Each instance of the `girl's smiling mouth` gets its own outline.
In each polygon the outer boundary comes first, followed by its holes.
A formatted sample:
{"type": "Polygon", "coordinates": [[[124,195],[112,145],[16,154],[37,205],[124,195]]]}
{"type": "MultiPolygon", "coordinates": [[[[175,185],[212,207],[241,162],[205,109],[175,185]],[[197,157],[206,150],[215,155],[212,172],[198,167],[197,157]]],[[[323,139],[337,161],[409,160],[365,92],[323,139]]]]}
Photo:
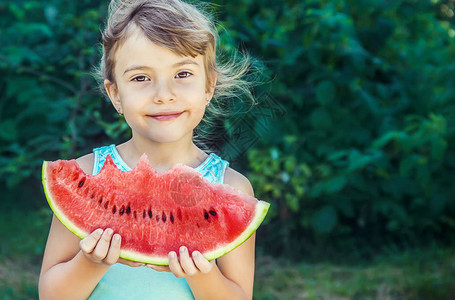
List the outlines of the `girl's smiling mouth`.
{"type": "Polygon", "coordinates": [[[156,120],[163,121],[172,120],[178,118],[182,113],[183,115],[183,111],[169,111],[167,112],[163,112],[147,115],[150,117],[156,120]]]}

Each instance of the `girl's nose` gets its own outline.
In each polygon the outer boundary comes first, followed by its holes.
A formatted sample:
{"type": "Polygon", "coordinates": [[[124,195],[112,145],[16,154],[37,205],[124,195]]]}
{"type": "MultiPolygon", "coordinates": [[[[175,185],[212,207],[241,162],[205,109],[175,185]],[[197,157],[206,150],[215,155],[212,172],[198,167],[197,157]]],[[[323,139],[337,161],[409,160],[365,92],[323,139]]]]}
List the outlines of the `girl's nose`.
{"type": "Polygon", "coordinates": [[[159,80],[155,86],[154,87],[154,94],[153,99],[154,103],[160,104],[168,102],[173,102],[177,99],[173,91],[172,84],[172,83],[166,80],[159,80]]]}

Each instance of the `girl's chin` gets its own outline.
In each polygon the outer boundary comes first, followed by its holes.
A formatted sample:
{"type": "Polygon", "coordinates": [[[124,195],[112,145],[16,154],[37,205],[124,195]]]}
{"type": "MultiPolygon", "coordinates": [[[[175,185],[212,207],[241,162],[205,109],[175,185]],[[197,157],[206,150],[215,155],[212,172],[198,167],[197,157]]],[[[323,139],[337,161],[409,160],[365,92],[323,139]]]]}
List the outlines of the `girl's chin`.
{"type": "Polygon", "coordinates": [[[192,143],[192,134],[178,134],[174,132],[161,132],[159,133],[152,133],[140,134],[141,137],[145,139],[155,143],[171,143],[182,142],[186,140],[192,143]]]}

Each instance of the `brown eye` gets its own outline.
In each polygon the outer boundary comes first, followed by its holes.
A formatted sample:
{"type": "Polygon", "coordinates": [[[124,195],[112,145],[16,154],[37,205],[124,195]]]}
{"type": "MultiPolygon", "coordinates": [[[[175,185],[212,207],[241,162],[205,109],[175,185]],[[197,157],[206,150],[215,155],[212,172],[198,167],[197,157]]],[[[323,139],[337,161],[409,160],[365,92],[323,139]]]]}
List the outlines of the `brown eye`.
{"type": "Polygon", "coordinates": [[[133,81],[142,82],[146,81],[149,79],[145,76],[139,76],[135,77],[132,79],[133,81]]]}
{"type": "Polygon", "coordinates": [[[183,72],[179,72],[175,77],[175,78],[180,79],[186,78],[192,75],[190,72],[185,71],[183,72]]]}

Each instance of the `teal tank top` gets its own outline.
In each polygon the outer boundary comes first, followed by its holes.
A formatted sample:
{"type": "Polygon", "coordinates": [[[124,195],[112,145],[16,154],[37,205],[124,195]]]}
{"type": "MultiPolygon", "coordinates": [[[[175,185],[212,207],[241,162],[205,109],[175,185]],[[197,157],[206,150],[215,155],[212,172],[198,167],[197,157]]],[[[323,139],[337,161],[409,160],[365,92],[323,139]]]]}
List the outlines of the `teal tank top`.
{"type": "MultiPolygon", "coordinates": [[[[194,299],[190,288],[185,279],[175,277],[172,273],[166,272],[160,272],[144,267],[138,267],[134,268],[119,263],[111,266],[93,291],[89,299],[107,299],[111,300],[130,299],[194,299]]],[[[200,173],[208,180],[213,183],[223,183],[225,171],[229,163],[215,154],[211,153],[204,162],[194,169],[200,173]]],[[[130,171],[131,169],[123,160],[116,149],[115,144],[93,149],[95,155],[93,171],[93,175],[97,174],[101,169],[104,163],[106,156],[110,155],[118,168],[123,171],[130,171]]]]}

